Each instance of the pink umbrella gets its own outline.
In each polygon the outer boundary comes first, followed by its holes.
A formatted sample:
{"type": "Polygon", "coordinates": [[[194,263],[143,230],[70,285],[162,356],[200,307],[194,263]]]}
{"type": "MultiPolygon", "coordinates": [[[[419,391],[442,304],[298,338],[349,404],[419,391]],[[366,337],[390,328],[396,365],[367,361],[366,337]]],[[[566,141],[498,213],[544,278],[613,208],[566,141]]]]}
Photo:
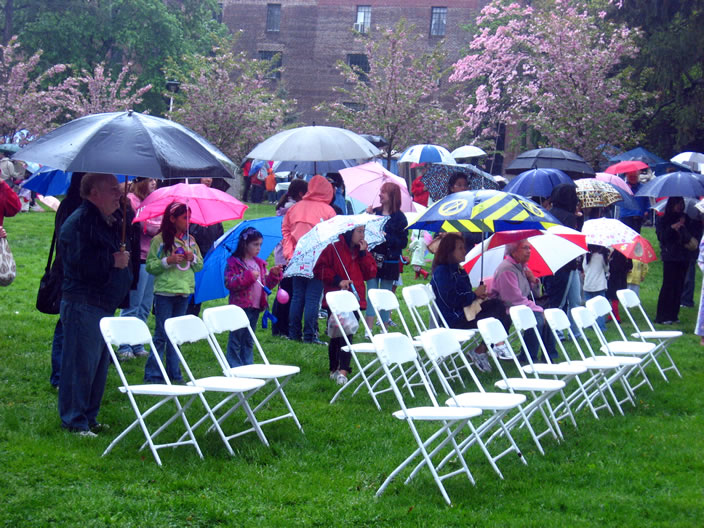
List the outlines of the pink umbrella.
{"type": "Polygon", "coordinates": [[[632,191],[628,184],[621,178],[615,175],[603,172],[598,172],[600,173],[596,173],[595,178],[598,180],[609,183],[626,191],[628,194],[633,195],[632,191]]]}
{"type": "Polygon", "coordinates": [[[404,179],[383,168],[381,164],[373,162],[369,162],[364,164],[344,169],[339,171],[343,178],[346,190],[346,195],[356,199],[365,204],[374,207],[380,206],[379,193],[380,189],[383,184],[389,181],[399,186],[401,193],[401,211],[408,212],[414,212],[415,210],[412,204],[412,198],[410,194],[406,183],[404,179]]]}
{"type": "Polygon", "coordinates": [[[191,210],[190,221],[203,226],[211,225],[228,220],[241,219],[248,206],[226,193],[202,184],[189,184],[182,183],[158,189],[153,192],[146,198],[137,212],[134,223],[163,215],[168,205],[175,201],[185,203],[191,210]]]}

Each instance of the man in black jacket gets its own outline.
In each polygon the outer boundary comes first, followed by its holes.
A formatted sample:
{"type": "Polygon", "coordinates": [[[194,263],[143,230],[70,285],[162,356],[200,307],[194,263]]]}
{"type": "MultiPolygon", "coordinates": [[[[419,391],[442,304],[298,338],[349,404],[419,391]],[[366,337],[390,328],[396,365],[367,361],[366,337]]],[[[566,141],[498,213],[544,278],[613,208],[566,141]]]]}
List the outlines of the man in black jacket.
{"type": "Polygon", "coordinates": [[[100,318],[112,315],[128,293],[132,279],[129,251],[121,247],[121,224],[113,215],[120,205],[120,186],[114,175],[90,173],[85,175],[81,183],[82,204],[65,221],[59,233],[58,245],[63,261],[63,275],[61,313],[64,335],[58,406],[63,427],[84,436],[93,436],[100,427],[97,417],[105,386],[110,358],[99,329],[100,318]]]}

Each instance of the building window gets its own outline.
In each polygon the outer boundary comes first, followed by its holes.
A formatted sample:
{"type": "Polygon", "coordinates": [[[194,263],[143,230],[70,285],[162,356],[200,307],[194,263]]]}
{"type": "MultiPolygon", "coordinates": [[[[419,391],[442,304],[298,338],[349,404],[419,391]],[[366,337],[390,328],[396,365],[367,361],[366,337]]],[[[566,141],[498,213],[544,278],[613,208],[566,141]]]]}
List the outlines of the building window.
{"type": "Polygon", "coordinates": [[[370,68],[367,56],[364,54],[347,54],[347,64],[355,70],[360,80],[365,82],[369,79],[366,74],[370,72],[370,68]]]}
{"type": "Polygon", "coordinates": [[[433,36],[441,37],[445,36],[446,32],[447,12],[447,7],[431,7],[431,14],[430,35],[433,36]]]}
{"type": "Polygon", "coordinates": [[[277,79],[277,80],[281,78],[282,54],[281,52],[273,51],[258,51],[259,60],[271,62],[271,68],[270,73],[266,76],[271,79],[277,79]]]}
{"type": "Polygon", "coordinates": [[[267,11],[266,32],[280,32],[281,10],[281,4],[267,4],[267,11]]]}
{"type": "Polygon", "coordinates": [[[370,28],[371,18],[371,6],[357,6],[357,15],[356,22],[354,25],[354,29],[360,33],[368,33],[370,28]]]}

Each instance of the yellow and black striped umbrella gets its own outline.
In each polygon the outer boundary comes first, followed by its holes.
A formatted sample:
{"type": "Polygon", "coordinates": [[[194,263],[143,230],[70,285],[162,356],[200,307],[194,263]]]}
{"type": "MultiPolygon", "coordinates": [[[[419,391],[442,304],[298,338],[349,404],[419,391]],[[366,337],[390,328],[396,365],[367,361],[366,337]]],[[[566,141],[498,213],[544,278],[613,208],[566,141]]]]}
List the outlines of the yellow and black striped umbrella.
{"type": "Polygon", "coordinates": [[[477,190],[457,193],[447,196],[428,209],[419,219],[407,228],[412,229],[421,229],[429,231],[466,232],[491,232],[520,229],[546,229],[552,225],[560,225],[559,221],[542,207],[533,201],[518,195],[495,190],[477,190]]]}

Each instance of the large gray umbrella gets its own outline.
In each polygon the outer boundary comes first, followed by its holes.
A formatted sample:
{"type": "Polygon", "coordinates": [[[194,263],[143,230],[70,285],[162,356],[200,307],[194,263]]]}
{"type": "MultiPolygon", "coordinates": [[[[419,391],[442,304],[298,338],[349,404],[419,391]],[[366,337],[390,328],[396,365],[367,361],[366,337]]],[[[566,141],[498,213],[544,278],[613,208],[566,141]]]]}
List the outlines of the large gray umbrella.
{"type": "Polygon", "coordinates": [[[19,150],[12,158],[34,162],[67,172],[97,172],[165,179],[211,177],[216,178],[232,178],[237,166],[214,146],[193,131],[173,121],[132,111],[88,115],[65,124],[19,150]]]}
{"type": "Polygon", "coordinates": [[[378,155],[381,151],[371,143],[356,133],[342,128],[322,126],[306,126],[283,131],[274,135],[257,145],[246,157],[248,158],[278,161],[328,161],[346,159],[367,159],[378,155]]]}
{"type": "Polygon", "coordinates": [[[565,150],[553,148],[542,148],[528,151],[520,154],[506,167],[505,172],[508,174],[519,174],[530,169],[545,168],[551,168],[558,169],[568,174],[573,178],[594,177],[595,172],[586,162],[583,158],[576,154],[565,150]]]}

